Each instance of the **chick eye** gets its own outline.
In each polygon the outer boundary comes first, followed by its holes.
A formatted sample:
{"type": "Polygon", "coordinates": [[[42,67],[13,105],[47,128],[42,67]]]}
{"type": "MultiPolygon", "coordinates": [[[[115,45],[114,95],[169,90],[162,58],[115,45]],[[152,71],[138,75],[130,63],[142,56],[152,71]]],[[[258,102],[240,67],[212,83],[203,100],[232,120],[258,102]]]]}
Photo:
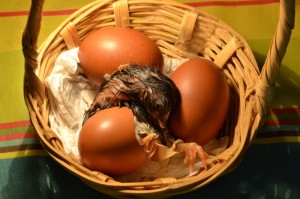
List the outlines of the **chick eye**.
{"type": "Polygon", "coordinates": [[[156,103],[154,107],[155,108],[155,112],[156,112],[160,113],[162,110],[162,105],[158,103],[156,103]]]}

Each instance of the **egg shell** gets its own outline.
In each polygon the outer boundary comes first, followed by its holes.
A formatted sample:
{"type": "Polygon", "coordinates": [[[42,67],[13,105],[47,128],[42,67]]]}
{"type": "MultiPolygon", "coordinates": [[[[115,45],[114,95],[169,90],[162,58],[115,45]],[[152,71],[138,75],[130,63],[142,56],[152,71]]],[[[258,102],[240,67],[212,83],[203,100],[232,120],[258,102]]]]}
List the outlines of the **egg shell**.
{"type": "Polygon", "coordinates": [[[228,111],[230,98],[230,91],[228,82],[222,70],[211,61],[203,58],[197,58],[188,61],[179,66],[172,74],[170,78],[172,79],[179,90],[180,94],[180,99],[173,109],[170,115],[169,122],[172,133],[178,138],[179,138],[186,142],[195,142],[201,145],[206,143],[215,137],[224,123],[228,111]]]}
{"type": "Polygon", "coordinates": [[[163,57],[160,50],[153,40],[152,40],[142,32],[132,29],[124,27],[107,27],[95,31],[91,33],[80,43],[78,55],[80,61],[80,65],[92,84],[99,86],[104,80],[103,76],[107,73],[110,74],[117,69],[120,65],[129,64],[136,64],[144,66],[154,66],[161,70],[163,63],[163,57]]]}
{"type": "Polygon", "coordinates": [[[134,121],[132,112],[129,108],[123,107],[124,108],[114,107],[97,112],[96,114],[89,118],[83,126],[79,135],[78,142],[79,154],[84,165],[91,170],[96,170],[111,176],[121,176],[129,174],[137,170],[147,162],[148,156],[143,146],[139,144],[135,137],[134,126],[134,121]]]}

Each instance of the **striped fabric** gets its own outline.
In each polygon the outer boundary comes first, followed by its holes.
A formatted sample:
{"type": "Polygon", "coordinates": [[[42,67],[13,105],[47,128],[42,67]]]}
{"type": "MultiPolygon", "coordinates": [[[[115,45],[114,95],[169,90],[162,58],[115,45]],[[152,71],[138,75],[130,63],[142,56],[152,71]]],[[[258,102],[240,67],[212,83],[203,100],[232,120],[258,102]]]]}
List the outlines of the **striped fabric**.
{"type": "Polygon", "coordinates": [[[258,5],[262,5],[274,3],[279,2],[279,0],[242,0],[238,1],[234,0],[227,0],[219,1],[216,0],[212,1],[206,1],[192,2],[188,2],[185,4],[195,7],[212,6],[241,6],[258,5]]]}
{"type": "MultiPolygon", "coordinates": [[[[30,0],[13,0],[7,1],[1,0],[0,5],[0,153],[0,199],[34,199],[49,198],[53,199],[70,198],[111,198],[86,186],[75,176],[68,173],[49,157],[40,144],[34,129],[29,120],[28,112],[23,99],[23,87],[24,61],[22,53],[21,38],[23,29],[26,23],[28,12],[30,5],[30,0]]],[[[300,150],[300,64],[299,56],[300,45],[300,0],[297,0],[295,27],[285,56],[277,83],[275,100],[265,123],[237,169],[202,188],[186,194],[172,197],[173,199],[188,198],[221,198],[225,199],[240,198],[300,198],[300,174],[299,170],[300,164],[299,154],[300,150]]],[[[178,0],[181,2],[190,5],[214,15],[229,25],[246,39],[253,51],[259,65],[262,66],[270,44],[276,25],[278,17],[279,0],[178,0]]],[[[94,0],[59,1],[55,0],[45,0],[41,31],[39,38],[40,45],[60,23],[79,8],[94,0]]]]}
{"type": "MultiPolygon", "coordinates": [[[[14,122],[4,123],[0,124],[0,159],[14,158],[28,156],[43,156],[47,154],[42,148],[38,140],[37,136],[33,127],[29,121],[20,121],[14,122]]],[[[284,109],[274,109],[270,110],[270,114],[268,116],[264,126],[258,134],[253,144],[266,144],[284,142],[300,142],[300,108],[286,108],[284,109]]]]}
{"type": "MultiPolygon", "coordinates": [[[[0,96],[6,96],[0,99],[0,159],[2,159],[31,156],[43,156],[46,154],[39,143],[33,128],[30,124],[28,114],[23,99],[22,81],[23,79],[23,59],[21,49],[21,33],[24,27],[27,18],[30,1],[18,0],[0,1],[0,66],[0,96]],[[15,27],[15,31],[11,31],[11,27],[15,27]],[[8,90],[6,85],[10,85],[8,90]]],[[[187,0],[180,0],[180,2],[193,6],[215,15],[230,25],[248,41],[254,52],[260,65],[262,64],[269,45],[270,40],[273,34],[278,15],[279,0],[203,0],[199,1],[187,0]]],[[[293,59],[299,51],[300,33],[297,24],[292,36],[292,42],[288,50],[286,57],[283,62],[283,67],[278,85],[278,93],[265,125],[259,133],[254,143],[258,144],[262,144],[284,142],[299,142],[300,116],[300,95],[299,89],[300,85],[299,79],[300,71],[299,60],[293,59]]],[[[62,1],[46,0],[43,13],[42,28],[40,35],[41,43],[65,18],[90,1],[83,0],[79,0],[75,2],[67,1],[62,1]]],[[[299,22],[299,15],[295,23],[299,22]]]]}
{"type": "Polygon", "coordinates": [[[271,109],[266,121],[265,124],[257,135],[256,139],[255,139],[254,143],[259,144],[263,144],[283,142],[300,142],[300,108],[286,108],[284,109],[271,109]]]}
{"type": "Polygon", "coordinates": [[[4,123],[0,124],[0,159],[13,158],[28,156],[45,155],[46,153],[42,148],[38,140],[37,135],[33,127],[29,121],[20,121],[14,122],[4,123]]]}

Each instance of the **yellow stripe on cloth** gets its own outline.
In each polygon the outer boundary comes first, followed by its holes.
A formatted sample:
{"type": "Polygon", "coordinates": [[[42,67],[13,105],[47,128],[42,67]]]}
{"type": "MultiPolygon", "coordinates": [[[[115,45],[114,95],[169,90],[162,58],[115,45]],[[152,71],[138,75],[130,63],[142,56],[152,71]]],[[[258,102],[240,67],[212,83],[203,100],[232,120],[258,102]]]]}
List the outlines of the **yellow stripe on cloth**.
{"type": "Polygon", "coordinates": [[[4,159],[17,158],[23,157],[36,156],[47,156],[47,153],[43,150],[26,150],[22,151],[16,151],[12,152],[0,153],[0,159],[4,159]]]}

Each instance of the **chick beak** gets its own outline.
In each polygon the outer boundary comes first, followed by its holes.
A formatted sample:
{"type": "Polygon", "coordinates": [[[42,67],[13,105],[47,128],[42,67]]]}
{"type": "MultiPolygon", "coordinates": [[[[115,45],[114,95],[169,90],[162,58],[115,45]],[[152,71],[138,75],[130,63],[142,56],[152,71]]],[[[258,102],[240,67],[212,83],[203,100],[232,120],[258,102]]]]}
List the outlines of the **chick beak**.
{"type": "Polygon", "coordinates": [[[159,125],[161,129],[164,129],[166,127],[165,122],[164,123],[161,119],[157,120],[159,121],[159,125]]]}
{"type": "Polygon", "coordinates": [[[160,128],[165,129],[166,128],[166,124],[169,117],[170,112],[168,112],[168,113],[163,116],[164,117],[159,117],[158,119],[160,128]]]}

